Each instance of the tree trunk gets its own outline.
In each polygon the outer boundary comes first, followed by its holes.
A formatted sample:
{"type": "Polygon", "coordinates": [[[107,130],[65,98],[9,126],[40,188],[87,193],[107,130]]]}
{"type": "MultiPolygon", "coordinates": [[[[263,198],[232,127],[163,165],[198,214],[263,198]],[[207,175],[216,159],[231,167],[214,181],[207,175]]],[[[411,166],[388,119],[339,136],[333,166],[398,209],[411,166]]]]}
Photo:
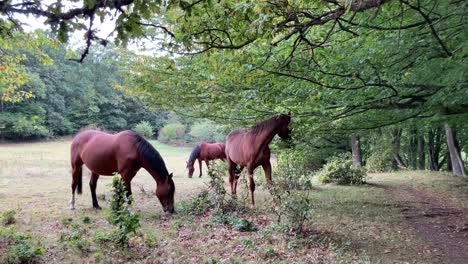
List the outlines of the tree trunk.
{"type": "Polygon", "coordinates": [[[429,166],[430,170],[434,171],[438,171],[441,167],[440,157],[441,145],[441,138],[442,130],[439,126],[436,130],[432,129],[429,130],[428,139],[428,144],[429,162],[429,166]]]}
{"type": "Polygon", "coordinates": [[[417,139],[418,153],[418,169],[423,170],[425,170],[425,150],[424,152],[425,145],[424,136],[421,134],[420,134],[417,139]]]}
{"type": "Polygon", "coordinates": [[[361,153],[360,140],[359,136],[355,135],[352,135],[351,138],[351,145],[352,153],[353,167],[359,169],[362,167],[362,160],[361,153]]]}
{"type": "Polygon", "coordinates": [[[412,169],[416,169],[417,167],[417,130],[416,128],[412,128],[410,131],[409,140],[408,159],[408,166],[412,169]]]}
{"type": "Polygon", "coordinates": [[[393,165],[395,169],[398,168],[407,168],[407,167],[404,162],[400,155],[401,141],[402,129],[400,128],[396,129],[395,128],[392,132],[393,137],[394,157],[394,165],[393,165]]]}
{"type": "Polygon", "coordinates": [[[450,155],[450,159],[452,170],[452,174],[456,176],[466,176],[465,170],[464,169],[464,165],[459,152],[456,145],[457,145],[453,129],[447,124],[445,124],[445,130],[446,134],[448,151],[449,151],[450,155]]]}

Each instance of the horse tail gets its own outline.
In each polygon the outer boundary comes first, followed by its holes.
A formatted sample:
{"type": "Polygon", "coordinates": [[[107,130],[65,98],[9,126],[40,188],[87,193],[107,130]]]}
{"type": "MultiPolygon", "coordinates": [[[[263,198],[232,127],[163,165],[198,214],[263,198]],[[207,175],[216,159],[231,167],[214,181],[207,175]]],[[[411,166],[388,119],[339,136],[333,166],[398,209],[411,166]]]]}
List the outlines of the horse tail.
{"type": "Polygon", "coordinates": [[[195,146],[190,154],[188,162],[188,165],[193,165],[194,161],[198,158],[201,152],[201,148],[200,144],[199,144],[195,146]]]}

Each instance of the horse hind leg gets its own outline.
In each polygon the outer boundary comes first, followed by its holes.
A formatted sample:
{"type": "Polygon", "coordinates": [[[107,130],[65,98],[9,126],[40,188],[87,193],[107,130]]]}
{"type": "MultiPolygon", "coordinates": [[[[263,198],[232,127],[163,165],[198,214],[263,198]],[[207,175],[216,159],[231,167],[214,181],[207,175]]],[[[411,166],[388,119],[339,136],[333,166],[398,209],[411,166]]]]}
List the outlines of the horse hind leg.
{"type": "Polygon", "coordinates": [[[235,163],[228,159],[227,162],[228,162],[227,167],[228,167],[229,181],[231,189],[231,193],[233,198],[236,198],[236,181],[237,181],[235,177],[234,169],[235,163]]]}
{"type": "Polygon", "coordinates": [[[102,209],[99,205],[97,200],[96,191],[97,183],[99,176],[98,174],[94,173],[92,173],[91,178],[89,183],[92,197],[92,202],[93,208],[97,210],[101,210],[102,209]]]}
{"type": "Polygon", "coordinates": [[[249,174],[248,177],[249,175],[249,181],[251,196],[251,208],[253,209],[255,206],[254,193],[255,189],[255,185],[254,181],[253,174],[249,174]]]}
{"type": "Polygon", "coordinates": [[[77,189],[77,194],[82,194],[82,164],[78,164],[80,165],[73,165],[72,168],[72,182],[71,187],[72,191],[72,195],[71,199],[69,203],[70,207],[69,206],[70,210],[75,210],[75,190],[77,189]]]}

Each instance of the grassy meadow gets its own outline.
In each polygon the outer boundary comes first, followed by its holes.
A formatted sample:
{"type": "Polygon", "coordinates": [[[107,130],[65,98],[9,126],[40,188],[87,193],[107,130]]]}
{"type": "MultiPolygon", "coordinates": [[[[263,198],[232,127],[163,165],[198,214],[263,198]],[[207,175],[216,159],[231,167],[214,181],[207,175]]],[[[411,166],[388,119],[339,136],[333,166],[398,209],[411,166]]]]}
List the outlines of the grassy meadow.
{"type": "MultiPolygon", "coordinates": [[[[44,256],[37,261],[45,263],[274,263],[450,263],[449,259],[433,243],[422,238],[407,224],[401,208],[408,202],[389,190],[398,190],[400,185],[426,192],[464,210],[468,209],[468,182],[442,173],[433,173],[420,171],[378,174],[372,174],[368,185],[356,187],[330,185],[316,186],[311,198],[315,207],[313,215],[307,222],[307,230],[301,235],[286,234],[279,231],[272,213],[272,198],[261,185],[256,190],[257,205],[256,209],[243,211],[239,214],[259,227],[257,232],[239,232],[227,226],[213,223],[210,211],[197,217],[185,214],[165,215],[154,193],[155,183],[147,171],[141,170],[133,180],[134,210],[140,214],[141,230],[131,239],[129,248],[125,249],[98,242],[100,235],[112,229],[106,220],[111,190],[111,177],[101,177],[98,182],[97,194],[104,211],[92,210],[90,193],[88,185],[89,171],[83,170],[83,196],[77,196],[75,211],[68,210],[71,179],[69,161],[69,139],[46,142],[0,145],[0,213],[12,209],[16,211],[14,229],[18,233],[29,234],[36,243],[40,243],[45,249],[44,256]],[[72,244],[63,238],[71,232],[70,221],[80,232],[80,237],[72,244]]],[[[177,148],[150,141],[163,157],[170,172],[174,172],[174,179],[176,186],[176,211],[182,201],[187,201],[206,187],[208,179],[205,168],[203,177],[190,179],[186,175],[185,162],[190,152],[190,148],[177,148]]],[[[0,255],[7,255],[7,244],[2,240],[0,231],[0,255]]],[[[241,185],[239,197],[246,197],[247,191],[241,185]]]]}

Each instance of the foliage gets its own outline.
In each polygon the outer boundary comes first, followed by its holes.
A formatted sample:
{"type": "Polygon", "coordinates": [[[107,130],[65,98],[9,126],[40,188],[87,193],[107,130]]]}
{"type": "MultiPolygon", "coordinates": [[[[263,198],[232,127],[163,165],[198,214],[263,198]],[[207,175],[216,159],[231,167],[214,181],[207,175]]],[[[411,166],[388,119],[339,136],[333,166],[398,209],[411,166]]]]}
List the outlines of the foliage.
{"type": "Polygon", "coordinates": [[[111,209],[109,218],[109,222],[117,227],[118,229],[116,233],[116,242],[120,245],[124,247],[128,247],[128,241],[130,234],[135,234],[140,227],[139,215],[135,213],[130,210],[130,205],[132,201],[132,197],[130,195],[127,199],[126,190],[120,176],[114,176],[112,182],[112,188],[111,209]]]}
{"type": "Polygon", "coordinates": [[[214,216],[211,220],[213,223],[226,225],[230,226],[235,230],[242,232],[249,232],[256,231],[259,229],[253,223],[246,219],[232,215],[224,214],[219,214],[214,216]]]}
{"type": "Polygon", "coordinates": [[[67,225],[67,230],[60,233],[60,241],[64,243],[68,248],[77,252],[82,255],[85,255],[90,252],[91,243],[86,237],[88,228],[81,225],[80,224],[67,221],[62,221],[67,225]]]}
{"type": "Polygon", "coordinates": [[[193,124],[190,128],[190,132],[188,133],[190,137],[190,141],[195,142],[205,141],[210,142],[223,142],[224,140],[224,136],[219,130],[219,126],[217,125],[212,121],[201,121],[193,124]]]}
{"type": "MultiPolygon", "coordinates": [[[[45,45],[53,45],[52,41],[48,40],[47,36],[37,30],[35,33],[28,34],[24,34],[17,32],[12,33],[6,36],[0,37],[1,56],[0,59],[0,101],[13,103],[22,101],[34,97],[34,93],[28,89],[28,83],[30,80],[30,75],[27,68],[22,64],[27,58],[22,51],[29,52],[30,56],[36,59],[41,63],[48,65],[52,63],[51,59],[44,51],[40,49],[40,46],[45,45]],[[21,50],[17,48],[21,46],[21,50]]],[[[6,30],[11,30],[12,24],[8,23],[3,25],[9,28],[6,30]]]]}
{"type": "Polygon", "coordinates": [[[207,188],[200,192],[198,195],[187,201],[182,201],[181,203],[179,212],[184,215],[198,216],[203,214],[212,209],[215,215],[223,215],[227,213],[238,212],[245,211],[245,207],[233,199],[228,198],[226,194],[224,177],[227,170],[225,162],[216,161],[211,163],[208,169],[208,175],[210,179],[208,183],[207,188]]]}
{"type": "Polygon", "coordinates": [[[277,217],[278,223],[282,223],[282,225],[287,232],[302,232],[306,220],[309,219],[313,212],[313,206],[312,201],[308,198],[312,190],[311,177],[311,172],[304,169],[304,159],[296,159],[300,154],[290,150],[281,153],[278,157],[278,163],[274,170],[275,182],[273,186],[269,186],[269,191],[273,198],[274,206],[273,210],[277,217]]]}
{"type": "Polygon", "coordinates": [[[369,156],[366,162],[366,169],[370,172],[386,172],[391,171],[394,169],[392,165],[394,158],[395,153],[393,147],[386,136],[381,135],[376,138],[374,143],[371,145],[372,147],[370,151],[369,156]]]}
{"type": "Polygon", "coordinates": [[[27,235],[19,234],[14,231],[14,227],[12,224],[9,228],[0,227],[0,241],[4,242],[8,249],[8,253],[4,256],[0,257],[0,261],[7,263],[15,264],[24,263],[32,263],[36,262],[44,255],[45,251],[42,245],[33,241],[31,236],[27,235]]]}
{"type": "Polygon", "coordinates": [[[205,190],[201,192],[196,196],[186,201],[182,201],[179,207],[179,213],[183,215],[187,215],[196,216],[202,215],[209,209],[213,207],[213,201],[210,199],[212,198],[209,194],[208,190],[205,190]]]}
{"type": "Polygon", "coordinates": [[[151,138],[153,135],[153,128],[149,122],[147,121],[143,121],[139,123],[132,129],[135,131],[135,132],[147,138],[151,138]]]}
{"type": "Polygon", "coordinates": [[[343,185],[356,185],[365,184],[367,176],[364,169],[353,168],[352,161],[347,154],[340,155],[330,158],[328,162],[320,172],[317,177],[319,182],[324,183],[335,183],[343,185]]]}
{"type": "Polygon", "coordinates": [[[185,128],[183,124],[179,123],[170,123],[166,125],[160,130],[158,140],[164,143],[172,143],[184,140],[185,134],[185,128]]]}
{"type": "Polygon", "coordinates": [[[0,215],[1,222],[3,226],[5,226],[13,224],[16,222],[15,215],[16,215],[16,211],[14,210],[7,210],[3,212],[0,215]]]}
{"type": "Polygon", "coordinates": [[[17,101],[2,101],[0,108],[0,137],[7,139],[17,139],[38,138],[48,136],[70,135],[92,124],[104,130],[117,131],[133,128],[139,123],[145,120],[149,120],[152,127],[157,130],[165,124],[166,114],[155,110],[149,110],[147,104],[138,99],[126,96],[120,91],[114,88],[122,81],[120,74],[124,67],[113,63],[120,60],[117,50],[91,50],[92,58],[87,63],[82,65],[71,61],[66,58],[67,49],[63,46],[44,44],[37,49],[52,59],[53,63],[45,64],[38,60],[32,52],[19,46],[18,50],[22,52],[24,57],[21,63],[28,81],[18,88],[30,92],[33,96],[17,101]]]}

